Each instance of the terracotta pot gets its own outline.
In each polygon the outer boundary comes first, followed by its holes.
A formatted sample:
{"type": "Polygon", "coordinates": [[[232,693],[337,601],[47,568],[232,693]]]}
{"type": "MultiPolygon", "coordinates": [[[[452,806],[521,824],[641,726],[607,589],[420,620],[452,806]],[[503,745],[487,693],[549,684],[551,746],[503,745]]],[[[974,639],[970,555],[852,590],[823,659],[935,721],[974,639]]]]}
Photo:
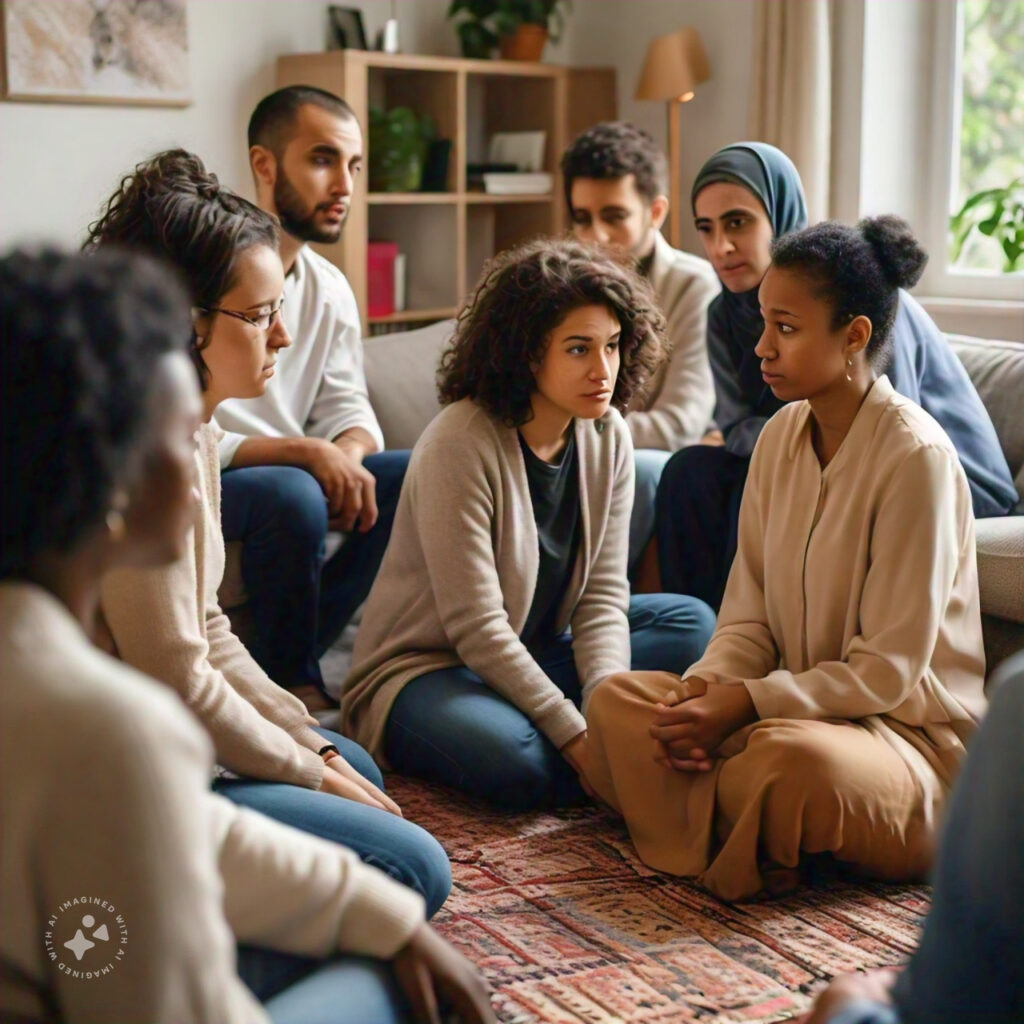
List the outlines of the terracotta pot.
{"type": "Polygon", "coordinates": [[[547,28],[541,25],[524,23],[518,26],[514,33],[502,37],[499,42],[501,59],[525,61],[540,61],[548,35],[547,28]]]}

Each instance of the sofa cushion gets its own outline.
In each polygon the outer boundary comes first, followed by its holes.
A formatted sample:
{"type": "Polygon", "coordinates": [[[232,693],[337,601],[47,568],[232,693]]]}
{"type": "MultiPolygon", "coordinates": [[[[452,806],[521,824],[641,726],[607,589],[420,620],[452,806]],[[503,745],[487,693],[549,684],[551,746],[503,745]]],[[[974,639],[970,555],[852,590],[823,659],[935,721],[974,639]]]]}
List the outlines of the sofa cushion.
{"type": "Polygon", "coordinates": [[[1017,516],[1010,517],[981,519],[976,521],[977,558],[982,612],[1024,624],[1024,518],[1017,516]]]}
{"type": "Polygon", "coordinates": [[[949,335],[949,342],[966,369],[994,425],[1012,475],[1020,499],[1024,504],[1024,344],[1016,342],[984,339],[960,335],[949,335]]]}
{"type": "Polygon", "coordinates": [[[383,433],[386,449],[411,449],[425,428],[440,410],[435,378],[440,356],[454,329],[455,321],[448,319],[420,329],[367,338],[364,342],[364,364],[370,401],[383,433]]]}

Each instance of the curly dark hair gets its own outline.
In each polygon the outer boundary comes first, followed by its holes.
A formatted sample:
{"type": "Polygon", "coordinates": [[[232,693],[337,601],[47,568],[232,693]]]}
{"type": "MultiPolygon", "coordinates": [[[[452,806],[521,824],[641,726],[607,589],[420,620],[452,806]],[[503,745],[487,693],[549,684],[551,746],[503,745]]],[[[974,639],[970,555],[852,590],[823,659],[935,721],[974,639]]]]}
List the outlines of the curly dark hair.
{"type": "Polygon", "coordinates": [[[468,396],[507,426],[520,426],[532,417],[530,398],[537,388],[532,368],[542,360],[550,332],[574,309],[591,304],[606,306],[621,324],[620,365],[611,403],[622,412],[640,392],[666,354],[665,323],[649,285],[617,257],[574,240],[535,240],[497,256],[486,266],[476,288],[461,309],[452,343],[442,358],[438,376],[439,399],[444,406],[468,396]]]}
{"type": "Polygon", "coordinates": [[[562,155],[561,164],[567,207],[572,210],[571,191],[575,178],[587,178],[600,180],[621,178],[633,174],[637,191],[650,202],[660,195],[668,195],[668,175],[666,158],[651,136],[646,132],[626,122],[616,121],[599,123],[580,134],[562,155]]]}
{"type": "Polygon", "coordinates": [[[0,259],[0,341],[4,355],[0,391],[3,485],[0,500],[0,578],[23,576],[41,551],[70,551],[102,522],[117,487],[131,484],[128,477],[140,439],[148,423],[149,397],[157,359],[174,351],[186,352],[191,326],[188,297],[174,270],[143,256],[113,249],[89,256],[46,249],[36,252],[18,249],[0,259]]]}
{"type": "Polygon", "coordinates": [[[889,355],[889,339],[898,308],[899,288],[911,288],[919,279],[928,258],[906,221],[894,214],[862,219],[855,228],[831,220],[781,237],[772,244],[772,264],[778,268],[794,270],[807,276],[816,295],[826,301],[832,309],[831,328],[837,330],[860,315],[866,316],[872,323],[872,334],[866,349],[867,358],[875,366],[884,365],[889,355]]]}
{"type": "MultiPolygon", "coordinates": [[[[89,234],[83,248],[90,252],[110,244],[138,249],[164,259],[178,268],[190,291],[192,305],[199,308],[214,307],[235,283],[234,276],[238,255],[256,244],[278,249],[279,229],[273,217],[223,186],[198,157],[182,149],[165,151],[138,165],[133,172],[123,178],[117,190],[106,203],[101,217],[89,227],[89,234]]],[[[205,389],[209,372],[201,354],[201,346],[194,332],[190,353],[205,389]]]]}

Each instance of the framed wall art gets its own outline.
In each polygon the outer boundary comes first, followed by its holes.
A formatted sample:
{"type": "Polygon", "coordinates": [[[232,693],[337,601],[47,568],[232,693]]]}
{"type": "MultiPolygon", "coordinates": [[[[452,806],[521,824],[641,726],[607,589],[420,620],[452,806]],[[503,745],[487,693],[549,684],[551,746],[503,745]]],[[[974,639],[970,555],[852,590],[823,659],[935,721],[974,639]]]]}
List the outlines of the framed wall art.
{"type": "Polygon", "coordinates": [[[170,106],[187,106],[190,101],[186,0],[2,0],[3,57],[3,97],[8,100],[170,106]]]}

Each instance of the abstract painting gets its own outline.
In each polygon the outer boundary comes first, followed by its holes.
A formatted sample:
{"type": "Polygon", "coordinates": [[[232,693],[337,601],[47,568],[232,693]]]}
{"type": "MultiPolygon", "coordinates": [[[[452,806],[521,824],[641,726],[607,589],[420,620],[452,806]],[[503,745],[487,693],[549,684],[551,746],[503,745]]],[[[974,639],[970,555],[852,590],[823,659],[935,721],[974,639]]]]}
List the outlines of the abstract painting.
{"type": "Polygon", "coordinates": [[[186,0],[3,0],[4,63],[4,98],[15,100],[185,106],[190,102],[186,0]]]}

